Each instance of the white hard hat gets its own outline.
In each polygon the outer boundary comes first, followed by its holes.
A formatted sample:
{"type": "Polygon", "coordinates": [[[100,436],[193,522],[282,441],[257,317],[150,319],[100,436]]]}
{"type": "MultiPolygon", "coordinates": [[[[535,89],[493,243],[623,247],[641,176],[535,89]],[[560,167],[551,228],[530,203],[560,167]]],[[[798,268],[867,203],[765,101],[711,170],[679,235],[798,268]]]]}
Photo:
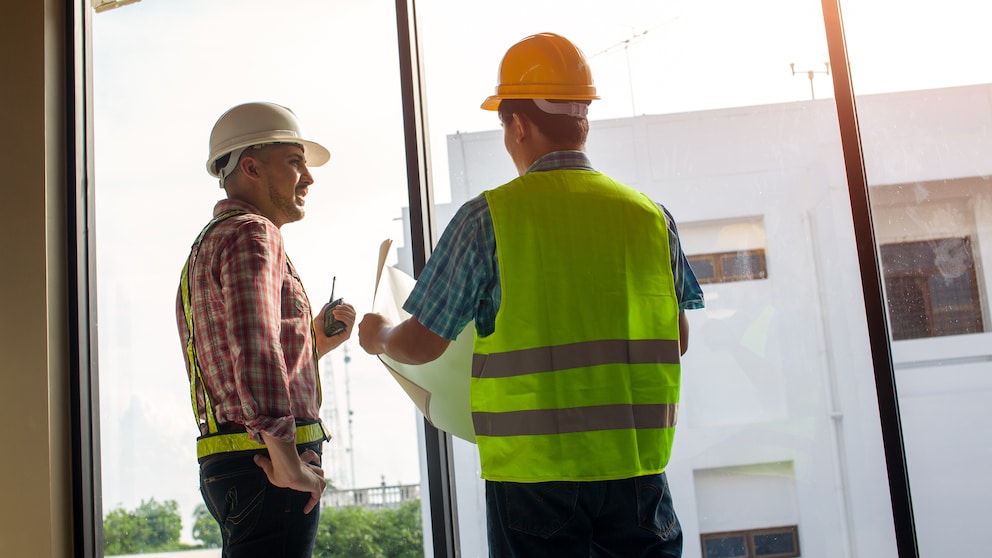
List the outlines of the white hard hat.
{"type": "Polygon", "coordinates": [[[300,145],[306,154],[308,166],[316,167],[325,164],[330,158],[330,152],[320,144],[303,138],[300,124],[295,114],[289,109],[283,106],[266,102],[253,102],[236,106],[228,110],[217,120],[210,134],[209,145],[210,154],[206,165],[209,175],[220,178],[223,185],[223,178],[233,170],[244,149],[253,146],[274,143],[291,143],[300,145]],[[218,159],[231,153],[228,169],[216,169],[218,159]]]}

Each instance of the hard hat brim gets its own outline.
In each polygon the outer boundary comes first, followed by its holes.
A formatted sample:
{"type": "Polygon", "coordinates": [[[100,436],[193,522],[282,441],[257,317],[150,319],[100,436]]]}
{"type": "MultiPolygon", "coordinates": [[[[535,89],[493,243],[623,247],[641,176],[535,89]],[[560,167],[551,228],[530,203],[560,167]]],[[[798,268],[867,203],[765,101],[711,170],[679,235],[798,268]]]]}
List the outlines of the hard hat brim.
{"type": "Polygon", "coordinates": [[[237,150],[257,145],[263,145],[277,143],[289,143],[301,145],[306,157],[306,166],[311,167],[318,167],[327,163],[330,158],[330,151],[319,143],[293,136],[284,137],[268,137],[263,141],[249,141],[237,142],[224,147],[223,152],[212,156],[206,163],[207,170],[210,175],[219,178],[219,172],[214,167],[215,162],[222,157],[237,150]]]}
{"type": "Polygon", "coordinates": [[[496,111],[503,100],[512,99],[540,99],[560,101],[586,101],[599,100],[600,96],[593,94],[561,95],[552,94],[542,95],[537,95],[530,93],[528,94],[498,94],[487,97],[481,105],[481,108],[485,110],[496,111]]]}
{"type": "Polygon", "coordinates": [[[487,110],[494,111],[498,110],[500,104],[503,99],[498,96],[490,96],[485,99],[481,106],[482,109],[487,110]]]}

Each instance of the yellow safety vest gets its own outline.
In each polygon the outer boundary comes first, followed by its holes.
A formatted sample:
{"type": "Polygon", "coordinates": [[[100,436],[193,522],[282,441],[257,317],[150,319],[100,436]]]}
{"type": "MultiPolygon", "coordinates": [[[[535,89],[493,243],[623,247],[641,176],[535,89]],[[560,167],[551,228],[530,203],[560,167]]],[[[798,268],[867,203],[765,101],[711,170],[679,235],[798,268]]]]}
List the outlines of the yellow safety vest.
{"type": "MultiPolygon", "coordinates": [[[[246,213],[246,211],[238,209],[226,212],[212,219],[201,231],[193,243],[190,254],[183,268],[180,284],[184,315],[187,326],[186,352],[189,364],[189,375],[192,406],[196,422],[199,428],[201,414],[206,416],[208,433],[197,438],[197,455],[199,460],[214,454],[241,451],[264,450],[266,445],[254,441],[246,432],[220,432],[202,373],[196,357],[194,327],[191,304],[191,289],[192,274],[200,246],[204,237],[215,225],[229,218],[246,213]],[[198,390],[203,395],[204,407],[201,413],[197,396],[198,390]]],[[[299,424],[296,428],[296,445],[332,439],[330,434],[320,419],[299,424]]],[[[311,335],[314,354],[314,364],[319,403],[322,399],[316,345],[315,332],[311,321],[311,335]]]]}
{"type": "Polygon", "coordinates": [[[611,480],[663,472],[670,456],[679,400],[680,362],[678,318],[679,308],[673,281],[665,215],[649,198],[597,172],[581,170],[532,172],[486,194],[494,226],[502,296],[493,334],[475,339],[471,388],[471,411],[485,480],[524,482],[611,480]]]}

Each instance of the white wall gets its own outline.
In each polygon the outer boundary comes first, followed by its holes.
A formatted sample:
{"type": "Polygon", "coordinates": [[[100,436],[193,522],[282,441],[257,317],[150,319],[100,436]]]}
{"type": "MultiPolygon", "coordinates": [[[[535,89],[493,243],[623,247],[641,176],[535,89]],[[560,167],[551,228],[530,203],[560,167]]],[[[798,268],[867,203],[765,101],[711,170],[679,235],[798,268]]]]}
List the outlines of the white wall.
{"type": "Polygon", "coordinates": [[[5,426],[3,461],[0,465],[0,490],[4,504],[0,509],[0,557],[45,556],[60,557],[72,555],[72,431],[70,417],[67,279],[68,275],[65,218],[67,193],[72,191],[66,183],[65,74],[66,2],[47,1],[5,4],[0,20],[0,119],[4,133],[0,141],[0,168],[5,169],[2,184],[5,199],[0,209],[0,259],[3,263],[0,290],[5,294],[0,329],[1,372],[4,386],[0,393],[0,420],[5,426]]]}

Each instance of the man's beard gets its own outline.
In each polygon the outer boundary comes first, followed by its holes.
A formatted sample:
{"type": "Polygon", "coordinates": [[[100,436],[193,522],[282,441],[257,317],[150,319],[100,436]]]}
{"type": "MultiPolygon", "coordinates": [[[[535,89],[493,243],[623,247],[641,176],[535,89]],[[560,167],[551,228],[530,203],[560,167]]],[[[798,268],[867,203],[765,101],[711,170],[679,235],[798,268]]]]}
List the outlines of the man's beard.
{"type": "Polygon", "coordinates": [[[301,220],[304,216],[304,209],[295,203],[297,189],[294,189],[292,197],[283,196],[277,191],[275,187],[270,186],[269,191],[270,200],[275,208],[283,214],[286,222],[293,222],[301,220]]]}

